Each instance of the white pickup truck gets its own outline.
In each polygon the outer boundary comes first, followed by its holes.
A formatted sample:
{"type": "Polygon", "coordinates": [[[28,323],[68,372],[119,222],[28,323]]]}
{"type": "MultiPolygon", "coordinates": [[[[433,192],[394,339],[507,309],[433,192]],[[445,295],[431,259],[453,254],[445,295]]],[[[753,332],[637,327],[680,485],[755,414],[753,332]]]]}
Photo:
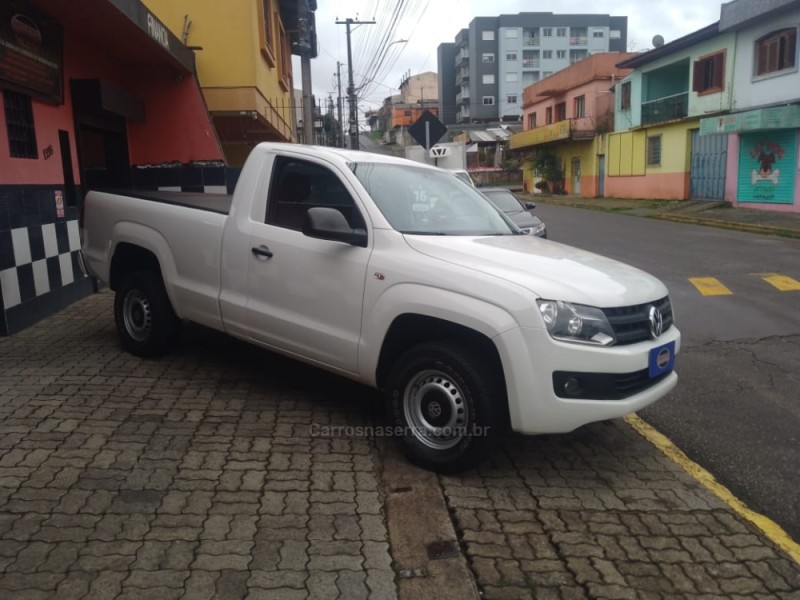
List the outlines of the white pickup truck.
{"type": "Polygon", "coordinates": [[[82,228],[82,256],[89,272],[115,290],[115,320],[123,348],[144,358],[164,353],[177,337],[182,319],[192,321],[383,390],[391,425],[409,459],[443,473],[476,464],[508,429],[527,434],[568,432],[587,423],[621,417],[664,397],[678,382],[673,363],[681,343],[665,285],[639,269],[584,251],[524,234],[478,191],[446,171],[401,159],[359,152],[264,142],[255,148],[246,162],[233,196],[155,192],[89,193],[85,201],[82,228]]]}

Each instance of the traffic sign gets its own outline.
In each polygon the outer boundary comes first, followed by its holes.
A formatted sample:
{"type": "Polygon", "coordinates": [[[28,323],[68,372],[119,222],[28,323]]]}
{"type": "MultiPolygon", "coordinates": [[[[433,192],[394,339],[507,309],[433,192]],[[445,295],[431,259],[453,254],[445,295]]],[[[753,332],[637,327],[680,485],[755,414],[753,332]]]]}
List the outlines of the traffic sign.
{"type": "Polygon", "coordinates": [[[408,128],[408,133],[421,145],[428,151],[447,131],[446,126],[434,115],[429,110],[425,110],[417,121],[408,128]]]}

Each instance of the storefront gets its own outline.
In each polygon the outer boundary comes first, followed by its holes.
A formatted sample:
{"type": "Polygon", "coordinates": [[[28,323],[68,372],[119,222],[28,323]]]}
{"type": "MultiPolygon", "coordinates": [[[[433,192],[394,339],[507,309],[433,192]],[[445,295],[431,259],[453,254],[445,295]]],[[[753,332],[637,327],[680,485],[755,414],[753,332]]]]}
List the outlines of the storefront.
{"type": "Polygon", "coordinates": [[[792,212],[800,212],[800,186],[798,182],[798,171],[800,167],[798,152],[800,125],[800,105],[789,105],[755,110],[702,120],[700,134],[705,135],[729,132],[727,170],[726,201],[745,207],[792,212]]]}
{"type": "Polygon", "coordinates": [[[11,334],[91,292],[94,286],[80,268],[78,217],[84,194],[88,189],[168,186],[173,188],[225,190],[222,154],[195,77],[194,56],[139,0],[83,0],[77,3],[54,0],[4,0],[0,5],[0,114],[5,118],[0,127],[0,335],[11,334]]]}

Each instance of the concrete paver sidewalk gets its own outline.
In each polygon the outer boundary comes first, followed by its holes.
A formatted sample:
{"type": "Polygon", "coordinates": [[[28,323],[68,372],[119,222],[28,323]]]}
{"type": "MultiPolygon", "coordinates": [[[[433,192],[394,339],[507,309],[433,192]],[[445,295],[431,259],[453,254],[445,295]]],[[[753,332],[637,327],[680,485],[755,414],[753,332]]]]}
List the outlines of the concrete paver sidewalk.
{"type": "Polygon", "coordinates": [[[476,582],[455,589],[480,589],[485,598],[618,598],[727,597],[800,598],[800,566],[621,421],[597,424],[565,436],[530,438],[515,436],[485,466],[457,477],[417,476],[388,451],[391,440],[361,435],[359,427],[381,422],[374,392],[193,325],[186,328],[181,344],[169,357],[144,361],[120,351],[111,313],[112,294],[104,291],[12,337],[0,339],[0,598],[333,598],[447,598],[448,559],[476,582]],[[444,494],[440,512],[426,514],[428,530],[456,531],[455,554],[438,559],[426,546],[431,532],[414,531],[413,510],[434,511],[434,501],[414,507],[413,496],[433,499],[444,494]],[[407,502],[404,515],[386,508],[407,502]],[[326,429],[346,425],[340,434],[326,435],[326,429]],[[403,533],[402,547],[389,545],[403,533]]]}

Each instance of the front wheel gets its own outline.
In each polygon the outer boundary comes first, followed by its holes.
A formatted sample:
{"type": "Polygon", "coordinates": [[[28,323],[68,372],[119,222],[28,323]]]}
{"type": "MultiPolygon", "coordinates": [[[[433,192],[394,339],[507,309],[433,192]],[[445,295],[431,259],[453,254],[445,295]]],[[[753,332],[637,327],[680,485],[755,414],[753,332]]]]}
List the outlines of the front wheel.
{"type": "Polygon", "coordinates": [[[386,394],[389,417],[393,425],[403,433],[400,438],[402,450],[411,461],[431,470],[445,473],[459,471],[473,466],[486,457],[506,428],[507,401],[501,373],[490,360],[480,354],[446,342],[420,344],[407,352],[397,361],[390,374],[386,394]]]}
{"type": "Polygon", "coordinates": [[[114,307],[116,326],[123,348],[133,354],[143,357],[152,357],[161,355],[169,349],[177,337],[180,327],[180,320],[174,312],[159,274],[152,271],[137,271],[126,274],[116,291],[114,307]]]}

